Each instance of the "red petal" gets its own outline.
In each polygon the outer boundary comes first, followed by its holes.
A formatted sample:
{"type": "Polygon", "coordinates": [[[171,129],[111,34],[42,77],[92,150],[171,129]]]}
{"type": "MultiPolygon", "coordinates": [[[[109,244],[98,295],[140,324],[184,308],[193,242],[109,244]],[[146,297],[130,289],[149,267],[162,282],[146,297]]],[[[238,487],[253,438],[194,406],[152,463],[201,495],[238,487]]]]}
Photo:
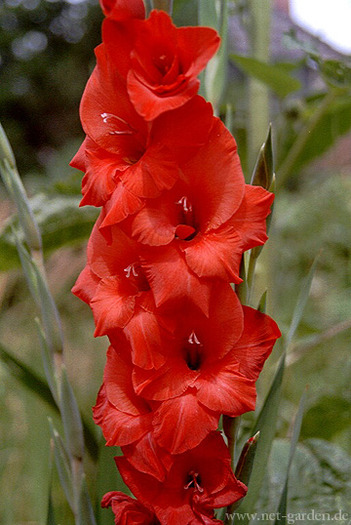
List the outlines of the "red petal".
{"type": "Polygon", "coordinates": [[[267,239],[266,230],[266,218],[271,212],[270,208],[274,199],[274,195],[263,188],[259,186],[254,186],[246,185],[244,198],[239,208],[227,224],[234,228],[237,233],[240,237],[241,242],[240,245],[243,252],[254,247],[265,243],[267,239]]]}
{"type": "Polygon", "coordinates": [[[145,9],[143,0],[100,0],[100,3],[102,10],[105,15],[116,20],[122,19],[130,17],[139,18],[143,19],[145,16],[145,9]]]}
{"type": "Polygon", "coordinates": [[[140,243],[156,246],[168,244],[174,239],[176,227],[175,228],[176,220],[176,211],[170,202],[169,195],[173,195],[173,192],[170,193],[150,202],[139,212],[135,216],[132,221],[132,234],[140,243]]]}
{"type": "MultiPolygon", "coordinates": [[[[107,152],[94,143],[88,136],[81,146],[85,146],[84,154],[85,160],[83,171],[86,172],[82,182],[82,188],[83,198],[80,205],[88,205],[101,206],[108,200],[116,185],[114,178],[116,172],[120,166],[120,161],[119,157],[107,152]]],[[[80,149],[72,162],[77,166],[76,157],[79,164],[80,149]]]]}
{"type": "Polygon", "coordinates": [[[280,330],[275,322],[269,316],[249,307],[243,306],[244,316],[244,328],[241,338],[234,346],[233,350],[230,355],[228,353],[228,358],[232,357],[239,365],[240,372],[248,378],[253,380],[257,379],[263,367],[265,361],[270,354],[277,338],[281,336],[280,330]]]}
{"type": "Polygon", "coordinates": [[[186,239],[195,233],[196,231],[194,227],[187,225],[181,224],[177,226],[175,230],[175,234],[179,239],[184,240],[186,239]]]}
{"type": "Polygon", "coordinates": [[[207,142],[182,168],[191,192],[190,198],[194,207],[196,219],[202,232],[217,228],[231,217],[239,207],[243,199],[245,190],[245,183],[236,146],[235,140],[219,119],[214,119],[214,124],[207,142]]]}
{"type": "Polygon", "coordinates": [[[96,292],[97,287],[100,281],[100,280],[93,271],[92,273],[90,266],[87,264],[80,274],[76,282],[71,291],[75,295],[88,304],[89,304],[96,292]]]}
{"type": "Polygon", "coordinates": [[[218,363],[213,365],[212,370],[209,370],[207,374],[203,373],[196,382],[196,386],[198,389],[197,399],[211,410],[221,413],[236,417],[244,413],[255,409],[256,393],[255,383],[238,373],[239,366],[224,366],[224,364],[218,363]]]}
{"type": "Polygon", "coordinates": [[[106,56],[106,48],[102,44],[96,48],[97,65],[89,79],[82,98],[80,109],[81,119],[84,131],[102,148],[125,159],[138,160],[143,153],[146,136],[146,123],[137,114],[128,97],[124,81],[117,73],[114,66],[113,70],[106,56]]]}
{"type": "Polygon", "coordinates": [[[161,328],[155,313],[146,311],[139,307],[124,329],[124,331],[132,348],[132,360],[135,365],[142,368],[149,369],[153,368],[157,369],[164,364],[165,358],[160,352],[162,347],[161,332],[161,328]]]}
{"type": "Polygon", "coordinates": [[[86,163],[86,157],[85,155],[87,143],[90,140],[86,136],[80,147],[78,151],[71,161],[70,166],[84,172],[85,171],[86,163]]]}
{"type": "Polygon", "coordinates": [[[156,517],[152,511],[143,506],[140,502],[121,492],[109,492],[102,498],[101,506],[104,508],[111,506],[115,516],[115,523],[120,525],[124,524],[125,525],[132,523],[135,525],[155,525],[156,517]]]}
{"type": "Polygon", "coordinates": [[[175,181],[179,178],[180,172],[179,166],[175,160],[171,150],[167,148],[162,144],[155,145],[151,144],[139,161],[135,164],[130,166],[130,168],[120,175],[121,179],[129,191],[140,197],[152,198],[159,196],[161,190],[169,189],[174,185],[175,181]]]}
{"type": "Polygon", "coordinates": [[[152,11],[149,19],[137,26],[137,38],[133,52],[132,68],[128,75],[128,90],[130,97],[138,112],[148,120],[153,120],[163,112],[180,107],[196,94],[200,83],[196,77],[219,46],[219,38],[214,30],[207,28],[176,28],[168,15],[161,11],[152,11]],[[169,60],[168,68],[163,71],[161,65],[158,66],[156,61],[161,54],[169,60]]]}
{"type": "Polygon", "coordinates": [[[162,402],[155,414],[153,421],[154,431],[155,438],[159,444],[168,450],[173,454],[178,454],[195,447],[212,431],[217,429],[220,414],[209,410],[198,402],[196,392],[189,392],[171,400],[162,402]]]}
{"type": "Polygon", "coordinates": [[[107,335],[111,331],[117,328],[124,328],[133,316],[135,307],[135,289],[131,288],[130,283],[122,281],[119,277],[107,277],[101,280],[97,289],[96,293],[90,303],[92,308],[96,325],[95,336],[107,335]]]}
{"type": "MultiPolygon", "coordinates": [[[[209,315],[208,319],[201,319],[198,327],[197,323],[193,325],[195,331],[199,328],[199,333],[201,332],[209,350],[208,352],[210,359],[216,361],[230,351],[235,343],[240,337],[242,333],[244,325],[244,318],[242,306],[236,294],[232,289],[230,285],[222,282],[214,282],[211,295],[209,315]]],[[[190,316],[194,319],[194,315],[190,316]]]]}
{"type": "Polygon", "coordinates": [[[108,446],[124,446],[139,440],[145,433],[150,432],[152,413],[142,414],[137,416],[125,413],[116,408],[115,406],[108,402],[103,392],[103,386],[99,393],[96,405],[93,409],[94,419],[95,423],[101,427],[108,446]]]}
{"type": "Polygon", "coordinates": [[[152,432],[147,432],[137,443],[123,447],[123,454],[138,471],[151,475],[161,481],[164,480],[166,472],[164,462],[166,465],[169,461],[168,455],[156,444],[153,438],[152,432]]]}
{"type": "Polygon", "coordinates": [[[119,181],[116,185],[111,197],[105,208],[106,213],[100,227],[102,229],[117,224],[128,217],[130,215],[134,214],[142,208],[144,204],[143,200],[128,190],[123,183],[119,181]]]}
{"type": "Polygon", "coordinates": [[[138,261],[138,252],[136,243],[127,236],[120,228],[116,227],[111,228],[111,232],[112,238],[109,244],[99,229],[101,220],[103,216],[102,214],[94,227],[88,243],[87,252],[87,258],[92,270],[97,275],[102,278],[115,275],[124,276],[125,274],[124,269],[134,262],[138,261]]]}
{"type": "Polygon", "coordinates": [[[197,94],[200,84],[199,80],[195,79],[181,81],[175,85],[174,94],[171,89],[167,97],[161,97],[156,89],[153,90],[143,82],[141,82],[137,75],[131,70],[128,74],[127,81],[128,91],[130,98],[138,112],[141,115],[148,121],[152,121],[164,112],[177,109],[197,94]]]}
{"type": "Polygon", "coordinates": [[[149,404],[135,393],[132,383],[132,366],[131,362],[121,357],[113,347],[109,347],[107,354],[107,360],[104,372],[104,383],[106,391],[106,395],[110,403],[120,410],[135,416],[145,414],[150,412],[149,404]]]}
{"type": "Polygon", "coordinates": [[[174,246],[167,246],[165,247],[153,247],[152,250],[144,251],[144,261],[143,266],[155,298],[156,306],[158,307],[168,301],[190,298],[206,315],[208,314],[210,290],[210,283],[202,280],[192,273],[181,254],[174,246]]]}
{"type": "Polygon", "coordinates": [[[162,484],[154,477],[143,473],[133,467],[126,457],[115,457],[115,461],[118,469],[125,483],[136,497],[144,504],[154,506],[154,503],[158,500],[160,492],[162,489],[162,484]]]}
{"type": "Polygon", "coordinates": [[[184,163],[191,156],[195,153],[197,149],[207,143],[210,131],[216,119],[213,119],[213,112],[211,104],[207,102],[200,96],[195,96],[183,106],[175,110],[166,112],[159,116],[153,123],[151,131],[152,142],[155,144],[163,144],[167,146],[179,163],[184,163]]]}
{"type": "Polygon", "coordinates": [[[133,380],[134,388],[137,394],[142,396],[147,399],[160,400],[166,400],[178,396],[187,390],[188,387],[193,385],[195,380],[199,373],[189,369],[186,365],[185,361],[180,359],[170,357],[165,364],[157,370],[147,370],[139,368],[135,368],[133,372],[133,380]]]}
{"type": "Polygon", "coordinates": [[[188,73],[194,75],[198,75],[206,66],[209,60],[211,59],[218,49],[220,45],[220,39],[217,33],[213,29],[206,27],[180,27],[177,32],[179,49],[182,56],[182,62],[187,62],[191,65],[188,73]]]}
{"type": "Polygon", "coordinates": [[[221,279],[230,282],[239,283],[243,280],[239,276],[240,263],[242,258],[241,239],[237,233],[228,227],[224,227],[219,230],[201,235],[197,235],[193,240],[182,242],[180,246],[184,251],[187,264],[199,277],[208,277],[221,279]]]}

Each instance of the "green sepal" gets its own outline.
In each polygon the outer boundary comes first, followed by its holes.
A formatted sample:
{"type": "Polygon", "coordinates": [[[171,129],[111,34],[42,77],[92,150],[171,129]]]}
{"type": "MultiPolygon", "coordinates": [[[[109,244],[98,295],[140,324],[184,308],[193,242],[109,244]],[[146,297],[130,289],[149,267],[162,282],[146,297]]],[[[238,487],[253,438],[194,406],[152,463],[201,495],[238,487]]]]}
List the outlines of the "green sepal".
{"type": "Polygon", "coordinates": [[[49,465],[49,480],[48,501],[47,514],[46,521],[46,525],[57,525],[56,522],[54,509],[52,496],[53,478],[53,450],[51,449],[49,465]]]}
{"type": "Polygon", "coordinates": [[[272,182],[274,171],[274,164],[272,144],[272,129],[270,124],[265,142],[261,146],[252,175],[250,183],[252,185],[260,186],[268,190],[270,187],[272,182]]]}
{"type": "Polygon", "coordinates": [[[57,377],[55,369],[54,356],[48,344],[43,330],[39,319],[37,317],[35,320],[37,326],[37,330],[40,343],[41,350],[41,354],[44,368],[45,376],[49,386],[51,392],[58,407],[59,401],[59,395],[58,390],[57,377]]]}
{"type": "Polygon", "coordinates": [[[83,474],[82,476],[79,494],[77,514],[76,525],[96,525],[96,521],[95,516],[93,510],[92,504],[87,487],[85,475],[83,474]]]}
{"type": "Polygon", "coordinates": [[[16,237],[16,243],[22,266],[31,294],[40,310],[47,343],[52,353],[61,353],[63,349],[63,335],[59,315],[55,304],[45,279],[37,265],[21,242],[16,237]]]}
{"type": "Polygon", "coordinates": [[[254,436],[248,439],[244,446],[236,467],[235,474],[236,477],[245,484],[247,485],[249,481],[253,465],[253,463],[257,447],[257,444],[260,434],[259,430],[254,436]]]}
{"type": "Polygon", "coordinates": [[[266,313],[267,303],[267,290],[265,290],[262,295],[258,304],[257,309],[258,311],[262,313],[266,313]]]}

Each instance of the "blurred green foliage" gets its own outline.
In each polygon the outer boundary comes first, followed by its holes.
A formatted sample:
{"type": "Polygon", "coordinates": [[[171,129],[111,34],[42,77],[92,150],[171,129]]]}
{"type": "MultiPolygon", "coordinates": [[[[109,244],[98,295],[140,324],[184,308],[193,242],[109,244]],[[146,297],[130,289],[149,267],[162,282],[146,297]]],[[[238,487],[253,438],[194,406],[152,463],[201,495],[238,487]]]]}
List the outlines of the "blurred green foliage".
{"type": "MultiPolygon", "coordinates": [[[[283,333],[287,333],[302,281],[317,254],[321,252],[304,316],[289,350],[278,423],[279,439],[273,445],[262,504],[270,512],[276,511],[284,480],[289,444],[285,439],[305,385],[309,386],[301,435],[303,442],[298,446],[290,477],[290,512],[297,512],[306,506],[329,510],[345,506],[350,497],[349,472],[351,450],[350,407],[350,386],[351,252],[351,195],[350,164],[342,170],[329,163],[314,165],[310,163],[332,148],[351,127],[349,67],[347,61],[326,60],[305,46],[303,59],[296,63],[258,63],[255,57],[238,55],[234,34],[228,43],[232,60],[226,92],[220,107],[221,116],[226,117],[237,140],[246,178],[250,181],[247,121],[250,110],[247,94],[248,78],[255,77],[269,93],[278,187],[269,241],[257,262],[255,292],[250,303],[256,306],[268,285],[267,312],[276,319],[283,333]],[[318,90],[299,90],[301,73],[312,60],[314,73],[320,81],[318,90]]],[[[66,340],[68,368],[85,420],[91,419],[91,409],[101,381],[107,343],[106,339],[92,340],[93,322],[90,310],[69,292],[84,263],[84,244],[98,211],[92,208],[78,209],[81,175],[67,166],[82,138],[78,110],[79,102],[88,76],[94,66],[93,47],[99,43],[102,15],[96,0],[4,0],[0,6],[0,118],[14,149],[20,172],[32,197],[31,203],[42,232],[50,284],[61,316],[66,340]]],[[[37,393],[26,387],[4,361],[0,364],[0,503],[0,522],[6,525],[43,524],[47,510],[47,495],[50,473],[50,436],[47,416],[52,417],[56,428],[62,431],[57,415],[37,393]]],[[[18,265],[11,228],[18,220],[10,215],[11,205],[2,200],[4,222],[0,234],[0,295],[2,310],[0,316],[1,343],[8,352],[43,377],[38,340],[35,331],[33,305],[18,265]]],[[[115,450],[105,449],[102,439],[99,464],[87,458],[88,482],[98,510],[101,495],[108,490],[116,490],[120,483],[112,459],[115,450]]],[[[174,0],[174,19],[177,24],[197,24],[197,0],[174,0]]],[[[72,525],[73,519],[54,473],[53,500],[57,522],[72,525]]],[[[278,343],[259,381],[259,409],[270,384],[281,349],[278,343]]],[[[238,17],[247,32],[250,1],[229,1],[230,15],[238,17]]],[[[246,439],[254,417],[248,413],[242,421],[242,439],[246,439]]],[[[113,524],[112,513],[99,510],[102,524],[113,524]]],[[[94,428],[97,439],[101,438],[100,429],[94,428]]],[[[302,44],[290,36],[301,50],[302,44]]],[[[268,123],[261,135],[266,137],[268,123]]]]}

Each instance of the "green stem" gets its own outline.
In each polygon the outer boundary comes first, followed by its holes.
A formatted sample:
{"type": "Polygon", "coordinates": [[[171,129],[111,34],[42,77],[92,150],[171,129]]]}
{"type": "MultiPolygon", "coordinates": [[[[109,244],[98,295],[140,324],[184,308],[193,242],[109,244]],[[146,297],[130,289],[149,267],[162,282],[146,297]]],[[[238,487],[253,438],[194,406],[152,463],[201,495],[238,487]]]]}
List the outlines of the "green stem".
{"type": "Polygon", "coordinates": [[[254,284],[255,270],[257,259],[257,257],[253,255],[252,250],[251,251],[249,258],[249,262],[247,274],[247,302],[249,305],[252,294],[254,284]]]}
{"type": "MultiPolygon", "coordinates": [[[[248,136],[247,140],[248,148],[248,165],[250,174],[254,166],[257,154],[266,136],[268,124],[270,120],[269,111],[269,91],[266,85],[252,77],[249,77],[248,92],[249,99],[248,122],[248,136]]],[[[251,47],[251,56],[261,61],[265,62],[269,62],[270,34],[270,24],[271,0],[251,0],[249,4],[250,27],[251,47]]]]}
{"type": "Polygon", "coordinates": [[[336,90],[331,90],[327,93],[319,107],[313,114],[303,130],[298,135],[294,143],[282,164],[281,165],[278,170],[277,181],[278,186],[283,186],[292,174],[294,170],[295,164],[305,147],[309,139],[311,132],[315,130],[324,116],[327,112],[330,106],[336,97],[336,90]]]}
{"type": "Polygon", "coordinates": [[[235,466],[236,445],[241,418],[237,417],[233,418],[225,415],[223,417],[223,429],[228,441],[228,448],[231,456],[232,464],[232,468],[234,472],[235,466]]]}

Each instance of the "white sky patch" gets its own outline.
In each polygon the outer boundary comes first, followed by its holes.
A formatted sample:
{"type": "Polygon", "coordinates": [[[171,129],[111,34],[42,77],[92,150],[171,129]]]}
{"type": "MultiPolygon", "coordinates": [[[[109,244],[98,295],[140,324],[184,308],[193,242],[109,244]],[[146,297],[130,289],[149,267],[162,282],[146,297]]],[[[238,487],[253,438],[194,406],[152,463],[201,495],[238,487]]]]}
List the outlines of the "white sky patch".
{"type": "Polygon", "coordinates": [[[290,11],[291,17],[295,23],[308,30],[339,51],[347,54],[351,54],[351,0],[316,0],[290,0],[290,11]]]}

